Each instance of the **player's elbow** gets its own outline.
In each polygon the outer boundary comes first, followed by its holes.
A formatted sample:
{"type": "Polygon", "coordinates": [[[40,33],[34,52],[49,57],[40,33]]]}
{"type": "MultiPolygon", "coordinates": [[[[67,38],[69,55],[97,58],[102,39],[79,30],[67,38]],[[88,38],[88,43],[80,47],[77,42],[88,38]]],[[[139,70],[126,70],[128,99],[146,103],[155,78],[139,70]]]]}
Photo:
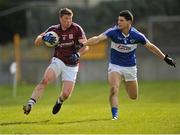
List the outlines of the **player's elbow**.
{"type": "Polygon", "coordinates": [[[154,44],[150,43],[149,43],[145,46],[149,49],[147,50],[154,51],[156,47],[154,44]]]}
{"type": "Polygon", "coordinates": [[[85,50],[86,52],[89,51],[89,46],[85,46],[85,50]]]}
{"type": "Polygon", "coordinates": [[[39,46],[43,44],[42,37],[43,36],[39,36],[35,39],[34,44],[37,46],[39,46]]]}

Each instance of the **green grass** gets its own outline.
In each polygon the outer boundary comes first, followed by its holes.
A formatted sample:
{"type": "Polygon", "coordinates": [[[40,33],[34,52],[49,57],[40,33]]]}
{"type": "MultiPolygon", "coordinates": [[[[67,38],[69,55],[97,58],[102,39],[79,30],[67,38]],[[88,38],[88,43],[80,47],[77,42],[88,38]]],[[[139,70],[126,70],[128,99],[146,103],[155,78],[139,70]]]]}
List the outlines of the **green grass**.
{"type": "Polygon", "coordinates": [[[53,116],[51,112],[59,92],[56,87],[52,85],[48,87],[42,97],[34,107],[31,113],[27,116],[23,114],[22,105],[26,103],[30,96],[35,85],[26,85],[18,86],[17,98],[12,98],[12,88],[9,86],[0,86],[0,134],[18,134],[51,133],[66,134],[64,133],[75,134],[103,134],[136,133],[140,134],[144,133],[148,133],[152,134],[157,133],[165,134],[180,133],[180,81],[164,81],[158,82],[152,81],[154,82],[139,82],[139,98],[135,101],[129,99],[125,91],[124,87],[121,87],[119,97],[120,116],[118,120],[114,121],[111,120],[111,116],[109,102],[108,103],[109,88],[107,83],[99,83],[77,84],[71,98],[64,103],[59,114],[53,116]]]}

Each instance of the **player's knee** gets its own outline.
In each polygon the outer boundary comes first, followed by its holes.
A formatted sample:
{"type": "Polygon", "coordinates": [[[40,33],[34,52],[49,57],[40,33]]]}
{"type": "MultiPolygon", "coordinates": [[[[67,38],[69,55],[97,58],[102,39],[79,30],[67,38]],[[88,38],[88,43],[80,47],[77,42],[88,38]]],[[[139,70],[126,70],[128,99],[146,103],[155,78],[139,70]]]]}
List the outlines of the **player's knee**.
{"type": "Polygon", "coordinates": [[[115,85],[111,87],[110,93],[111,95],[115,95],[119,93],[118,92],[119,87],[116,85],[115,85]]]}
{"type": "Polygon", "coordinates": [[[48,85],[49,81],[50,80],[46,78],[42,78],[44,79],[40,82],[41,85],[46,86],[48,85]]]}
{"type": "Polygon", "coordinates": [[[129,96],[132,100],[136,100],[137,98],[137,94],[133,94],[135,95],[131,95],[129,96]]]}

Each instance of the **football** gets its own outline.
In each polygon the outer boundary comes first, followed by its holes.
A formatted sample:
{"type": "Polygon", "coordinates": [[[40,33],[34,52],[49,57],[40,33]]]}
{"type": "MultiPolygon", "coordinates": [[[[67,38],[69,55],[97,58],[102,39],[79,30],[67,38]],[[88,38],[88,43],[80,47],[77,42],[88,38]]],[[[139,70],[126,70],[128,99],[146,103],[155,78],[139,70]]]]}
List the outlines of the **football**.
{"type": "Polygon", "coordinates": [[[51,43],[47,41],[44,41],[45,45],[49,47],[55,47],[59,42],[59,38],[58,34],[53,31],[48,31],[50,32],[45,33],[44,37],[45,36],[51,35],[54,39],[54,41],[55,42],[51,43]]]}

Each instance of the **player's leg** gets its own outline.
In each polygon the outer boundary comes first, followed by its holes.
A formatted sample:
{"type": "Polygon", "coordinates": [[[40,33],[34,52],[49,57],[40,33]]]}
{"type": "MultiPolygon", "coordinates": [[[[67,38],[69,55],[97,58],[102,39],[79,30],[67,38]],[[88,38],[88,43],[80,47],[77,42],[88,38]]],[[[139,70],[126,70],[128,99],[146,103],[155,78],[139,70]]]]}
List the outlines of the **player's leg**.
{"type": "Polygon", "coordinates": [[[134,99],[134,100],[137,99],[138,95],[138,84],[137,80],[133,81],[126,81],[125,84],[126,90],[128,94],[129,98],[134,99]]]}
{"type": "Polygon", "coordinates": [[[48,84],[56,79],[56,76],[54,70],[52,68],[48,68],[46,71],[42,80],[35,88],[32,94],[31,98],[35,99],[36,101],[42,96],[42,92],[43,93],[45,88],[48,84]]]}
{"type": "Polygon", "coordinates": [[[62,89],[61,93],[56,102],[53,108],[52,113],[54,114],[58,113],[64,101],[69,98],[74,88],[75,83],[78,70],[78,66],[74,67],[71,67],[65,66],[64,70],[62,72],[62,89]]]}
{"type": "Polygon", "coordinates": [[[138,89],[137,74],[137,70],[136,66],[132,67],[126,67],[124,70],[125,85],[126,89],[127,92],[129,97],[132,99],[137,99],[138,93],[138,89]]]}
{"type": "Polygon", "coordinates": [[[58,75],[59,77],[59,75],[61,71],[61,69],[59,67],[59,62],[57,58],[53,57],[50,65],[49,66],[46,70],[43,77],[42,81],[37,85],[33,91],[32,95],[26,106],[23,107],[24,112],[25,114],[29,114],[29,111],[30,113],[32,107],[41,96],[44,91],[45,88],[49,83],[50,82],[55,80],[58,75]]]}
{"type": "Polygon", "coordinates": [[[117,119],[118,117],[118,105],[119,103],[118,98],[119,88],[122,78],[122,76],[117,72],[112,72],[108,73],[108,80],[110,87],[110,91],[109,100],[111,108],[112,116],[113,119],[117,119]]]}
{"type": "Polygon", "coordinates": [[[75,83],[71,81],[63,81],[62,85],[62,89],[61,93],[54,106],[52,112],[54,114],[58,113],[64,101],[69,98],[74,88],[74,85],[75,83]]]}
{"type": "Polygon", "coordinates": [[[40,82],[35,88],[33,91],[32,95],[28,102],[26,106],[23,107],[24,113],[26,114],[30,114],[28,113],[32,110],[31,109],[36,102],[41,96],[43,93],[45,88],[49,83],[50,82],[54,81],[56,77],[54,70],[51,68],[47,68],[42,80],[40,82]]]}

